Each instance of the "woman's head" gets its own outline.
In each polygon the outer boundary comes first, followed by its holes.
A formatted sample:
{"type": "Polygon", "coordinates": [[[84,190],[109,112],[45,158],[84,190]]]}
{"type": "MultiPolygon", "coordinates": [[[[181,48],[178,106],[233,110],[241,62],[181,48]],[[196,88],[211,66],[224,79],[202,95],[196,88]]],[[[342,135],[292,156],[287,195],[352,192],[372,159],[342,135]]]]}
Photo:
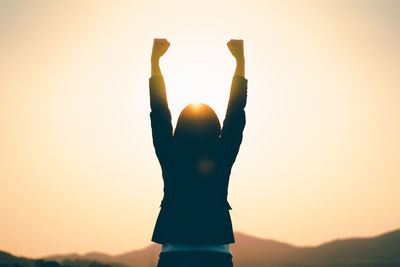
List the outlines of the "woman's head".
{"type": "Polygon", "coordinates": [[[191,104],[185,107],[180,114],[177,123],[174,133],[174,137],[176,140],[193,142],[200,141],[210,141],[217,140],[221,132],[221,128],[220,123],[216,114],[213,109],[203,103],[198,104],[191,104]]]}

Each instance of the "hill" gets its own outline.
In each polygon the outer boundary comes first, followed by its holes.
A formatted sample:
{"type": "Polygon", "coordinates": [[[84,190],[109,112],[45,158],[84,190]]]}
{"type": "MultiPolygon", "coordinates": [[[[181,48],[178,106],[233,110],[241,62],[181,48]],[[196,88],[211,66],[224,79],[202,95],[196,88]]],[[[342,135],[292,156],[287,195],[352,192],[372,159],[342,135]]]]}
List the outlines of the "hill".
{"type": "Polygon", "coordinates": [[[65,259],[57,261],[48,259],[30,259],[22,257],[17,257],[5,252],[0,251],[0,267],[126,267],[128,266],[118,263],[101,263],[101,262],[88,259],[65,259]]]}
{"type": "MultiPolygon", "coordinates": [[[[232,247],[232,252],[234,256],[234,263],[235,267],[316,267],[346,266],[347,267],[400,267],[400,230],[396,230],[385,234],[370,238],[354,238],[331,241],[321,245],[312,247],[300,247],[277,241],[259,238],[240,233],[235,234],[236,242],[232,247]]],[[[50,267],[79,266],[89,266],[88,263],[98,264],[102,263],[114,267],[130,266],[135,267],[145,267],[156,266],[160,249],[159,245],[154,244],[139,250],[135,250],[125,253],[117,255],[111,255],[94,252],[81,255],[77,254],[53,255],[46,258],[37,263],[57,263],[60,265],[45,265],[50,267]]],[[[21,261],[18,266],[46,266],[44,265],[32,265],[33,260],[13,257],[21,261]]],[[[7,259],[13,259],[12,255],[4,253],[0,255],[0,267],[5,266],[17,266],[15,265],[2,265],[7,259]]],[[[92,265],[102,267],[105,265],[92,265]]]]}

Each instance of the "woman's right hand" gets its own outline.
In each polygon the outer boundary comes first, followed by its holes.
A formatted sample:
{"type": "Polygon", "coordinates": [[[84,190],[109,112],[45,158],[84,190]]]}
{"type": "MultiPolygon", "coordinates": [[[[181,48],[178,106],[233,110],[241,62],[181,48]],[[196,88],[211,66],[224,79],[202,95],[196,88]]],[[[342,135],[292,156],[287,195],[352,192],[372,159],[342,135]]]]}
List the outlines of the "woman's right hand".
{"type": "Polygon", "coordinates": [[[239,39],[231,39],[227,44],[228,47],[230,51],[235,58],[236,59],[236,63],[235,76],[241,76],[245,77],[245,68],[244,51],[243,40],[239,39]]]}
{"type": "Polygon", "coordinates": [[[244,55],[243,40],[239,39],[231,39],[227,44],[228,47],[233,56],[238,60],[244,59],[244,55]]]}
{"type": "Polygon", "coordinates": [[[168,49],[170,45],[170,43],[166,40],[168,39],[159,39],[155,38],[153,43],[153,47],[152,51],[151,60],[152,62],[157,61],[158,61],[161,56],[165,54],[165,53],[168,49]]]}

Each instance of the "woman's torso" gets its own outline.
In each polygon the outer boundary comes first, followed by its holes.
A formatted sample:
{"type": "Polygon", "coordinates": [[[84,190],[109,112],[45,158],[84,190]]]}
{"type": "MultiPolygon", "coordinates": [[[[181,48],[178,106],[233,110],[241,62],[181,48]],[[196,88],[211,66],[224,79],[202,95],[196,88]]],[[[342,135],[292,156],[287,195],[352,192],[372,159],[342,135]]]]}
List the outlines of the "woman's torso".
{"type": "Polygon", "coordinates": [[[219,143],[216,143],[213,149],[192,151],[183,147],[172,147],[168,162],[162,167],[164,182],[164,196],[154,232],[152,240],[159,243],[214,244],[226,244],[234,242],[231,220],[229,212],[231,208],[227,200],[227,193],[230,170],[231,166],[227,166],[224,161],[220,148],[219,143]]]}

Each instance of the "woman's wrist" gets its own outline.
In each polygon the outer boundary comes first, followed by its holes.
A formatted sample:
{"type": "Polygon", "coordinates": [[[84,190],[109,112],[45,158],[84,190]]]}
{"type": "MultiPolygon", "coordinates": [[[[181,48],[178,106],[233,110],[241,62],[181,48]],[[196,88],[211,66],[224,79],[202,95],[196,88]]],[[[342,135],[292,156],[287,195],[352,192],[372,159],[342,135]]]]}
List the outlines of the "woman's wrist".
{"type": "Polygon", "coordinates": [[[159,63],[159,59],[161,58],[157,57],[151,57],[151,64],[154,65],[158,65],[159,63]]]}
{"type": "Polygon", "coordinates": [[[245,60],[244,56],[239,56],[241,57],[236,57],[236,62],[239,63],[244,64],[245,60]]]}
{"type": "Polygon", "coordinates": [[[233,75],[243,76],[244,78],[245,74],[245,62],[244,57],[240,57],[236,58],[236,65],[235,74],[233,75]]]}

